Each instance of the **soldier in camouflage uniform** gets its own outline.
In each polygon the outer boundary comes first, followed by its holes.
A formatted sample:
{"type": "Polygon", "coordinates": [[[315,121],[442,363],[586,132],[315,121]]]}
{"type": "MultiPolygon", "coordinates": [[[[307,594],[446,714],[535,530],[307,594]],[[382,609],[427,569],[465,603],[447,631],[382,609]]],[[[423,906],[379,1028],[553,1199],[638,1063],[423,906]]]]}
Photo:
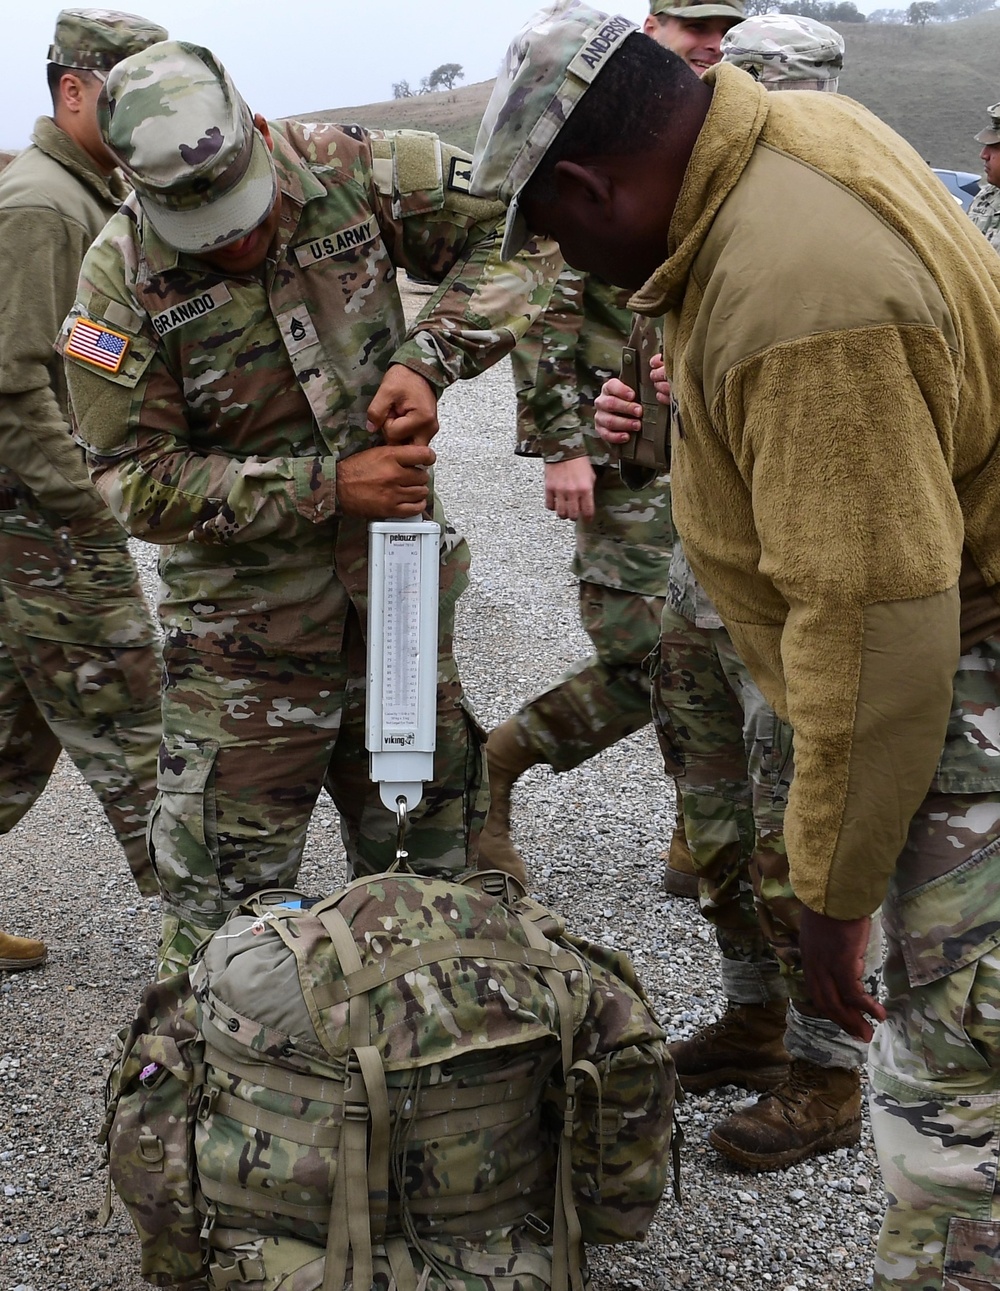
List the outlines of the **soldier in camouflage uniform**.
{"type": "Polygon", "coordinates": [[[969,214],[974,223],[984,234],[996,250],[1000,253],[1000,102],[987,108],[990,115],[990,125],[973,138],[984,145],[980,155],[983,163],[985,183],[970,205],[969,214]]]}
{"type": "MultiPolygon", "coordinates": [[[[703,912],[716,929],[727,1008],[721,1019],[672,1049],[684,1087],[699,1093],[731,1082],[769,1093],[713,1128],[710,1141],[725,1156],[748,1169],[775,1169],[859,1140],[861,1121],[860,1068],[866,1048],[814,1012],[803,983],[797,944],[801,909],[790,884],[783,820],[792,773],[792,731],[769,707],[739,657],[713,605],[695,579],[678,540],[674,549],[653,688],[654,722],[669,772],[680,762],[684,770],[678,781],[688,828],[689,847],[701,877],[703,912]]],[[[769,88],[836,91],[844,45],[840,35],[822,23],[792,15],[762,15],[731,27],[720,40],[723,60],[742,67],[769,88]]]]}
{"type": "MultiPolygon", "coordinates": [[[[685,770],[680,780],[691,852],[702,878],[702,911],[716,929],[727,1008],[721,1020],[671,1047],[681,1080],[693,1092],[732,1082],[767,1093],[714,1127],[709,1138],[718,1151],[743,1167],[772,1170],[859,1141],[861,1125],[860,1071],[867,1047],[817,1013],[803,982],[798,940],[802,908],[792,889],[784,835],[784,814],[793,772],[792,731],[770,708],[738,655],[719,615],[694,576],[678,539],[673,552],[668,599],[661,626],[660,655],[653,682],[654,723],[669,768],[680,758],[685,770]]],[[[842,37],[827,25],[796,15],[768,14],[749,19],[728,30],[721,40],[722,60],[741,67],[769,89],[836,91],[845,48],[842,37]]]]}
{"type": "Polygon", "coordinates": [[[721,42],[725,33],[744,19],[744,0],[721,0],[715,3],[710,0],[650,0],[650,13],[643,25],[644,32],[666,48],[677,54],[699,75],[721,60],[721,42]]]}
{"type": "MultiPolygon", "coordinates": [[[[65,380],[51,348],[73,299],[84,252],[129,191],[98,134],[96,104],[104,77],[118,60],[166,37],[163,29],[140,18],[100,8],[60,12],[47,68],[55,115],[37,120],[31,144],[0,175],[0,272],[5,294],[0,323],[0,834],[12,829],[43,792],[61,749],[65,748],[98,797],[124,849],[141,892],[158,891],[145,846],[146,821],[154,792],[159,728],[157,633],[126,546],[126,536],[89,480],[81,451],[70,438],[65,380]]],[[[44,948],[14,946],[0,933],[0,967],[38,958],[44,948]]]]}
{"type": "Polygon", "coordinates": [[[101,104],[101,130],[137,190],[94,245],[83,266],[79,295],[61,337],[78,431],[98,486],[130,533],[161,545],[164,734],[149,845],[166,900],[160,969],[184,965],[195,947],[247,893],[295,880],[314,801],[325,785],[339,809],[350,863],[357,874],[385,869],[394,858],[395,822],[369,781],[364,739],[369,518],[398,518],[432,511],[443,522],[436,773],[410,823],[413,864],[443,874],[474,864],[483,811],[481,735],[465,703],[451,648],[455,602],[467,582],[468,552],[434,500],[430,472],[437,391],[458,378],[474,375],[506,353],[549,293],[555,264],[502,266],[495,237],[500,208],[468,195],[468,157],[428,134],[375,137],[356,127],[269,123],[251,114],[222,66],[204,48],[168,42],[121,64],[109,78],[101,104]],[[405,340],[397,267],[447,281],[405,340]]]}
{"type": "Polygon", "coordinates": [[[622,347],[632,326],[626,305],[629,294],[565,267],[557,280],[549,306],[511,355],[517,399],[518,454],[544,459],[546,507],[576,524],[576,547],[572,570],[579,582],[580,617],[596,651],[491,732],[487,747],[491,803],[480,845],[480,865],[505,869],[526,881],[524,862],[510,840],[510,794],[513,783],[528,767],[543,762],[558,772],[569,770],[647,724],[650,718],[649,682],[646,661],[656,645],[673,533],[666,475],[637,490],[625,484],[605,445],[592,431],[592,407],[604,381],[620,368],[622,347]]]}
{"type": "MultiPolygon", "coordinates": [[[[789,865],[802,910],[800,949],[809,993],[823,1013],[861,1040],[871,1039],[872,1127],[889,1198],[874,1267],[876,1291],[949,1291],[1000,1286],[1000,901],[995,873],[1000,844],[1000,533],[1000,383],[1000,263],[910,147],[856,104],[834,95],[767,95],[736,69],[722,65],[704,86],[671,60],[651,58],[627,24],[574,3],[533,23],[512,45],[478,142],[472,190],[510,199],[505,250],[511,255],[534,225],[571,244],[579,265],[636,286],[633,304],[652,317],[665,308],[664,351],[680,404],[672,440],[672,497],[685,547],[763,692],[790,717],[797,768],[785,817],[789,865]],[[865,988],[862,965],[872,916],[881,902],[887,938],[885,1006],[865,988]],[[632,147],[629,121],[641,114],[650,131],[632,147]]],[[[636,429],[632,406],[614,427],[611,442],[636,429]]]]}

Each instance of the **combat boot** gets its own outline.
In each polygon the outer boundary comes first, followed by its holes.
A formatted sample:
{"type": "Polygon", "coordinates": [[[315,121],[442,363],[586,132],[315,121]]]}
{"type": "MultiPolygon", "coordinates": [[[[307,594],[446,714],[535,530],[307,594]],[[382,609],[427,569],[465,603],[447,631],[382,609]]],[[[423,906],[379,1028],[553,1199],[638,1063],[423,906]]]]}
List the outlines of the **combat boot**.
{"type": "Polygon", "coordinates": [[[721,1019],[703,1029],[690,1039],[677,1042],[669,1046],[679,1080],[685,1092],[702,1093],[729,1083],[760,1092],[777,1087],[787,1078],[790,1058],[783,1044],[787,1004],[784,999],[758,1005],[729,1003],[721,1019]]]}
{"type": "Polygon", "coordinates": [[[710,1142],[724,1156],[738,1165],[753,1171],[770,1171],[782,1169],[812,1157],[859,1143],[861,1127],[861,1076],[857,1069],[823,1068],[800,1059],[794,1059],[784,1082],[752,1105],[741,1109],[717,1125],[710,1134],[710,1142]]]}
{"type": "Polygon", "coordinates": [[[47,949],[42,941],[15,936],[0,930],[0,970],[18,971],[38,966],[46,960],[47,949]]]}
{"type": "Polygon", "coordinates": [[[479,870],[500,869],[516,878],[527,888],[528,884],[525,863],[510,839],[511,790],[519,775],[543,759],[519,738],[520,728],[515,718],[510,718],[492,731],[487,740],[486,749],[490,794],[490,806],[480,838],[478,866],[479,870]]]}
{"type": "Polygon", "coordinates": [[[685,821],[682,809],[678,804],[675,827],[667,851],[661,854],[661,860],[665,861],[662,883],[663,890],[669,894],[681,897],[697,897],[699,892],[698,873],[687,841],[685,821]]]}

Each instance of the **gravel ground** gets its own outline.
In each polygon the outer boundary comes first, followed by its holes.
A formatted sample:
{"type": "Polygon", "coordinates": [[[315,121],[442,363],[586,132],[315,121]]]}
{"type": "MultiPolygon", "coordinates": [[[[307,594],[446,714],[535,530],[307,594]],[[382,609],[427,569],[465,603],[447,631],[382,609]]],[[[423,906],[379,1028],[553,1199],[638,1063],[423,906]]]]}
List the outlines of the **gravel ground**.
{"type": "MultiPolygon", "coordinates": [[[[0,921],[10,931],[45,937],[51,954],[44,969],[0,977],[0,1291],[140,1291],[136,1244],[126,1214],[118,1204],[107,1229],[96,1226],[106,1179],[93,1138],[102,1116],[104,1080],[115,1031],[131,1019],[140,990],[152,974],[159,915],[156,901],[139,898],[103,814],[73,765],[63,757],[43,798],[14,832],[0,841],[3,904],[0,921]]],[[[859,1291],[867,1286],[883,1195],[867,1126],[861,1147],[773,1175],[747,1176],[724,1164],[707,1142],[708,1129],[745,1095],[730,1088],[684,1101],[683,1205],[665,1199],[646,1244],[592,1252],[594,1291],[765,1291],[859,1291]]],[[[541,899],[565,915],[572,929],[629,951],[664,1026],[677,1039],[716,1017],[721,1006],[714,942],[692,902],[661,895],[659,854],[672,826],[672,794],[648,728],[575,770],[555,777],[546,767],[529,770],[515,792],[515,832],[541,899]]],[[[577,620],[575,586],[569,571],[573,529],[543,510],[540,467],[512,456],[514,410],[509,369],[506,364],[447,393],[442,405],[438,482],[452,519],[468,535],[474,557],[471,586],[460,606],[457,645],[466,687],[486,727],[496,724],[590,648],[577,620]]],[[[336,887],[343,878],[343,857],[333,805],[324,796],[315,813],[299,886],[314,892],[336,887]]],[[[135,550],[151,595],[155,588],[154,552],[138,544],[135,550]]]]}

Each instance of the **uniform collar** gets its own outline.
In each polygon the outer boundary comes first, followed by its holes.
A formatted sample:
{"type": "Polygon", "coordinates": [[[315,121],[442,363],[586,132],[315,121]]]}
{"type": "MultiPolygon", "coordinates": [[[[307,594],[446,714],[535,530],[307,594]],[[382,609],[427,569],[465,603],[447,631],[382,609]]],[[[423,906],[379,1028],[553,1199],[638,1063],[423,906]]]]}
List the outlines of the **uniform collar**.
{"type": "Polygon", "coordinates": [[[94,191],[102,201],[115,205],[120,204],[128,194],[129,188],[119,171],[114,171],[109,177],[101,173],[93,159],[67,133],[57,126],[52,118],[43,116],[36,121],[31,140],[35,147],[69,171],[88,187],[94,191]]]}
{"type": "Polygon", "coordinates": [[[768,93],[742,70],[721,63],[704,74],[703,81],[714,89],[712,101],[689,160],[668,233],[668,259],[632,297],[628,307],[647,316],[658,316],[674,308],[682,300],[691,269],[717,213],[745,170],[768,115],[768,93]]]}

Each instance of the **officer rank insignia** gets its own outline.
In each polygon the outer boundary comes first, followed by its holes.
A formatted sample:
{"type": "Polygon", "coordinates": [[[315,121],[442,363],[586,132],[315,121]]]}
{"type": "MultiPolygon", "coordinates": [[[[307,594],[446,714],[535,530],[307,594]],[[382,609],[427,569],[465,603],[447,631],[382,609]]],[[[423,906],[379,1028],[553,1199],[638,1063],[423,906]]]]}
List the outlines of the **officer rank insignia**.
{"type": "Polygon", "coordinates": [[[117,373],[120,369],[130,344],[130,338],[89,319],[80,317],[75,320],[64,351],[66,356],[78,359],[112,373],[117,373]]]}

